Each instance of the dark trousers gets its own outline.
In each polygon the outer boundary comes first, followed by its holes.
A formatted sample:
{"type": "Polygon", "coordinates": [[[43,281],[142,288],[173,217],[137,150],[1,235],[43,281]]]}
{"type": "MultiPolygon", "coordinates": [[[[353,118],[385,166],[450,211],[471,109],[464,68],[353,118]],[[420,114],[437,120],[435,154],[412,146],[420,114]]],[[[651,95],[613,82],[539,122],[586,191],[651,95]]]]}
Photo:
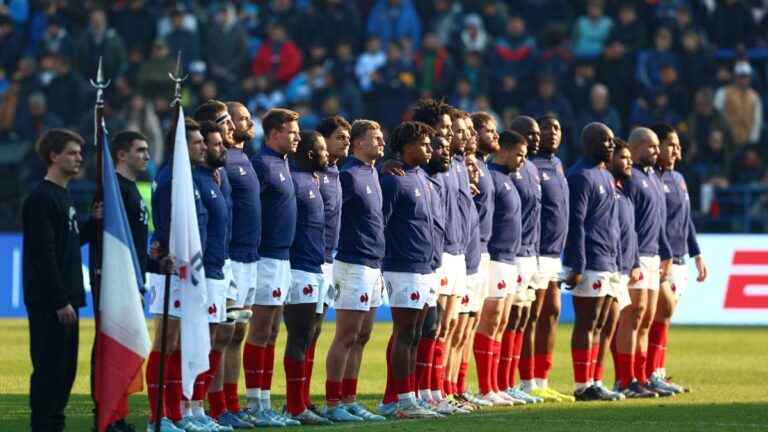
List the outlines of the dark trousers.
{"type": "Polygon", "coordinates": [[[56,312],[29,311],[30,351],[33,369],[30,388],[31,428],[33,432],[59,432],[64,430],[65,418],[64,411],[68,401],[76,374],[79,330],[79,321],[73,326],[62,326],[58,321],[56,312]]]}

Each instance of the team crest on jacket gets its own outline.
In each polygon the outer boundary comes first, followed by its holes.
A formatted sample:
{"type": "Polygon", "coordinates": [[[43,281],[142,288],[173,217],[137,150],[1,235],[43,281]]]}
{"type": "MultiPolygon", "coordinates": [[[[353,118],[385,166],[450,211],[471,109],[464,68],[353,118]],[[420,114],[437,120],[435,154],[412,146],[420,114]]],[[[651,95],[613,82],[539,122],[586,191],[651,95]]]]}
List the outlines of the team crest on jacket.
{"type": "Polygon", "coordinates": [[[199,192],[200,191],[196,189],[194,190],[195,196],[195,200],[199,200],[201,197],[199,192]]]}
{"type": "Polygon", "coordinates": [[[604,194],[605,192],[605,187],[604,189],[603,185],[599,185],[599,192],[600,194],[604,194]]]}
{"type": "Polygon", "coordinates": [[[371,194],[372,192],[372,191],[369,185],[366,185],[366,194],[371,194]]]}
{"type": "Polygon", "coordinates": [[[543,172],[541,176],[543,181],[548,181],[550,178],[546,172],[543,172]]]}
{"type": "Polygon", "coordinates": [[[282,172],[278,172],[279,176],[280,182],[284,182],[285,181],[285,177],[283,176],[282,172]]]}
{"type": "Polygon", "coordinates": [[[309,190],[309,197],[310,199],[314,199],[316,197],[313,191],[311,190],[309,190]]]}
{"type": "Polygon", "coordinates": [[[415,188],[414,191],[414,196],[416,197],[420,197],[421,195],[421,194],[418,188],[415,188]]]}
{"type": "Polygon", "coordinates": [[[521,173],[519,169],[515,171],[515,178],[517,179],[521,179],[523,178],[521,173]]]}
{"type": "Polygon", "coordinates": [[[664,194],[665,193],[670,193],[670,189],[669,189],[668,185],[664,184],[663,187],[664,194]]]}
{"type": "Polygon", "coordinates": [[[217,198],[217,196],[214,190],[212,189],[210,189],[211,198],[217,198]]]}
{"type": "Polygon", "coordinates": [[[504,185],[506,190],[510,190],[512,189],[511,185],[507,182],[505,182],[504,185]]]}
{"type": "Polygon", "coordinates": [[[643,188],[647,188],[649,186],[648,182],[644,179],[642,181],[642,186],[643,188]]]}
{"type": "Polygon", "coordinates": [[[323,183],[326,184],[330,184],[329,179],[327,175],[324,175],[323,183]]]}
{"type": "Polygon", "coordinates": [[[239,169],[239,175],[242,176],[246,175],[246,172],[242,166],[238,167],[239,169]]]}

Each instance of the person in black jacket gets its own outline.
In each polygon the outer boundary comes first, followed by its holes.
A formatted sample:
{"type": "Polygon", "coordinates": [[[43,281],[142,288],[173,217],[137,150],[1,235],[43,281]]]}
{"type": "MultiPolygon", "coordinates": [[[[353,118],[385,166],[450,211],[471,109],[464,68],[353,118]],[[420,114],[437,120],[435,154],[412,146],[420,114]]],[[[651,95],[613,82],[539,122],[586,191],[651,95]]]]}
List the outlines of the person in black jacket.
{"type": "Polygon", "coordinates": [[[93,206],[90,220],[83,227],[76,219],[76,212],[66,188],[70,178],[78,173],[82,162],[81,147],[85,141],[78,135],[65,129],[51,129],[42,136],[36,146],[38,155],[47,167],[47,176],[33,188],[23,206],[23,260],[24,300],[28,313],[30,336],[30,350],[33,369],[30,390],[31,424],[32,431],[63,431],[65,420],[64,410],[67,404],[76,373],[79,328],[78,323],[78,309],[85,306],[85,301],[80,246],[88,242],[95,232],[94,219],[102,219],[103,205],[99,202],[93,206]]]}

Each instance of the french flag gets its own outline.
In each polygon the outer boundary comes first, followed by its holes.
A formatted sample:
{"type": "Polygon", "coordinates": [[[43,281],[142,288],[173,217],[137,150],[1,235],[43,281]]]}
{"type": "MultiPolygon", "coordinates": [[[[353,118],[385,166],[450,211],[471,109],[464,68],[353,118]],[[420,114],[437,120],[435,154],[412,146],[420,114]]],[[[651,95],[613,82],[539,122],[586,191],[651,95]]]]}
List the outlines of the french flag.
{"type": "Polygon", "coordinates": [[[101,286],[99,307],[100,329],[97,338],[95,398],[98,404],[98,431],[104,431],[108,425],[128,415],[127,394],[142,391],[141,365],[150,352],[151,346],[142,306],[139,288],[142,281],[131,233],[113,164],[110,155],[105,132],[103,150],[104,193],[103,246],[101,286]]]}

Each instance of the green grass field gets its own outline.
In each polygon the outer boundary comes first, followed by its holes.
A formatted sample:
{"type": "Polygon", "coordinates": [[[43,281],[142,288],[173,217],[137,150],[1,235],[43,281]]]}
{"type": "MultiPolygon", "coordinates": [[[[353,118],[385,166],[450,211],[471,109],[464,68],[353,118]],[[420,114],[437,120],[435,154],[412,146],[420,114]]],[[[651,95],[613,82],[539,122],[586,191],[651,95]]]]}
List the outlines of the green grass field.
{"type": "MultiPolygon", "coordinates": [[[[391,421],[376,424],[346,425],[318,428],[331,430],[358,429],[369,431],[437,431],[448,430],[495,431],[526,430],[539,432],[584,430],[615,432],[641,430],[664,431],[768,431],[768,328],[673,327],[670,336],[670,349],[667,368],[676,379],[694,388],[694,393],[653,401],[626,401],[609,403],[544,404],[504,409],[485,409],[480,412],[434,421],[391,421]]],[[[29,431],[27,398],[30,369],[27,324],[26,320],[0,320],[0,431],[29,431]]],[[[88,376],[89,351],[93,338],[93,321],[83,321],[81,325],[80,365],[67,413],[67,431],[90,431],[92,423],[88,376]]],[[[362,401],[373,408],[377,404],[385,383],[385,367],[384,352],[390,329],[388,323],[378,323],[365,357],[359,387],[362,401]]],[[[569,350],[570,326],[562,325],[560,331],[550,384],[561,391],[570,391],[573,384],[569,350]]],[[[333,329],[333,323],[329,323],[318,347],[313,391],[314,399],[321,403],[324,386],[324,357],[333,329]]],[[[145,395],[135,395],[131,398],[132,416],[128,419],[142,431],[147,423],[148,407],[145,395]]],[[[275,370],[273,394],[284,395],[284,378],[278,355],[275,370]]],[[[605,373],[606,381],[612,381],[613,373],[609,360],[605,373]]],[[[279,407],[284,402],[277,396],[272,402],[279,407]]],[[[473,373],[467,382],[476,383],[473,373]]],[[[245,385],[241,380],[241,395],[245,385]]]]}

